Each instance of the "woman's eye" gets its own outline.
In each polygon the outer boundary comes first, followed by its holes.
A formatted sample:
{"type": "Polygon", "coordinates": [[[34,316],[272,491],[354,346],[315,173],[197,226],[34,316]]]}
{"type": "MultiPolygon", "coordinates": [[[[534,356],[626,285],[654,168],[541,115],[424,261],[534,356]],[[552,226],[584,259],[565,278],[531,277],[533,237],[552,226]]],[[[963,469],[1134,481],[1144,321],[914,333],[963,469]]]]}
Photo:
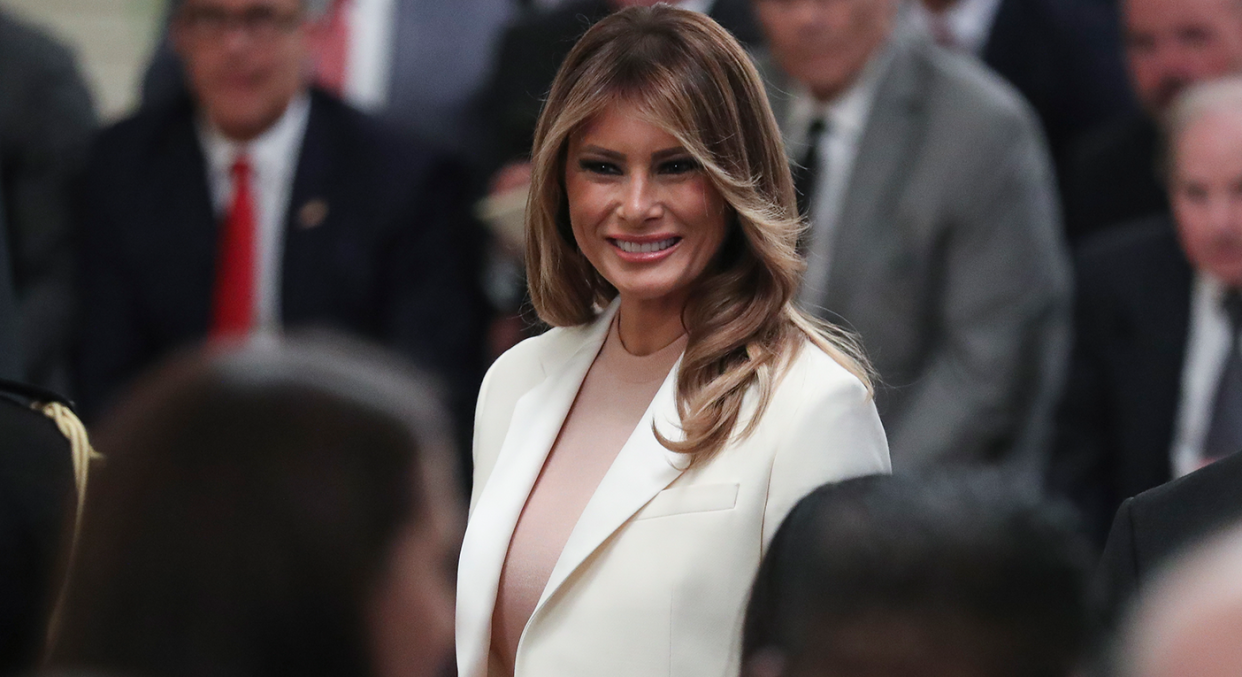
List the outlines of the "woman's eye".
{"type": "Polygon", "coordinates": [[[584,159],[579,161],[579,168],[583,171],[596,174],[607,175],[617,175],[621,174],[620,168],[613,163],[605,161],[584,159]]]}
{"type": "Polygon", "coordinates": [[[681,158],[667,161],[659,166],[660,172],[666,174],[683,174],[696,171],[701,167],[697,161],[692,158],[681,158]]]}

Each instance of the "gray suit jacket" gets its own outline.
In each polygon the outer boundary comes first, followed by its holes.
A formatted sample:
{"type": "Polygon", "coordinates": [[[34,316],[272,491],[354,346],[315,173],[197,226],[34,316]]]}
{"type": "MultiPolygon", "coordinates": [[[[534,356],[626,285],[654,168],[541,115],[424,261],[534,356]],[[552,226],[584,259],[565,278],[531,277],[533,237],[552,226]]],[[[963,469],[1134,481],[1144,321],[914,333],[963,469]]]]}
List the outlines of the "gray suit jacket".
{"type": "MultiPolygon", "coordinates": [[[[890,440],[894,469],[900,471],[945,461],[1007,461],[1030,473],[1038,470],[1046,456],[1052,412],[1066,358],[1069,329],[1070,278],[1049,155],[1033,114],[1015,91],[971,58],[949,54],[904,27],[892,36],[892,54],[865,127],[832,246],[832,264],[820,314],[857,331],[880,377],[879,406],[890,440]]],[[[761,55],[776,116],[783,124],[791,98],[785,78],[761,55]]],[[[791,157],[800,157],[801,149],[791,148],[791,157]]]]}

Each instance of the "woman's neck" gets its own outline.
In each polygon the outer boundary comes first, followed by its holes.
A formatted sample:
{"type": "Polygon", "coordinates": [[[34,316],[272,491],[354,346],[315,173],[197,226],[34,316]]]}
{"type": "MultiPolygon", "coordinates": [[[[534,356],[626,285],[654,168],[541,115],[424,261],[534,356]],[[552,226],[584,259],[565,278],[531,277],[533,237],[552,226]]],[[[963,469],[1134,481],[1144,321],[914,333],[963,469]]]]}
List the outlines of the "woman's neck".
{"type": "Polygon", "coordinates": [[[671,344],[687,332],[682,323],[683,302],[669,303],[665,300],[649,301],[644,300],[632,301],[623,297],[618,312],[618,335],[625,350],[633,355],[640,356],[650,355],[671,344]]]}

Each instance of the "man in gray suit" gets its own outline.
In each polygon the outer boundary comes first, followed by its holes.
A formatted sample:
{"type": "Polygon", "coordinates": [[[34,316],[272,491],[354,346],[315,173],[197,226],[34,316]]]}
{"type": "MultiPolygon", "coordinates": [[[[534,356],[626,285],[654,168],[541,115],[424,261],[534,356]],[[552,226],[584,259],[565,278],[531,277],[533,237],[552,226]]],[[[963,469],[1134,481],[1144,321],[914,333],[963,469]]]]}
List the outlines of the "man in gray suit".
{"type": "Polygon", "coordinates": [[[1046,455],[1052,406],[1061,382],[1069,330],[1069,276],[1049,155],[1032,111],[1014,90],[974,60],[935,47],[925,35],[910,28],[897,0],[752,0],[771,52],[757,57],[769,83],[773,108],[782,127],[810,228],[804,242],[808,264],[800,299],[805,308],[857,331],[879,375],[878,401],[890,442],[894,468],[899,471],[944,462],[1004,462],[1035,473],[1046,455]]]}

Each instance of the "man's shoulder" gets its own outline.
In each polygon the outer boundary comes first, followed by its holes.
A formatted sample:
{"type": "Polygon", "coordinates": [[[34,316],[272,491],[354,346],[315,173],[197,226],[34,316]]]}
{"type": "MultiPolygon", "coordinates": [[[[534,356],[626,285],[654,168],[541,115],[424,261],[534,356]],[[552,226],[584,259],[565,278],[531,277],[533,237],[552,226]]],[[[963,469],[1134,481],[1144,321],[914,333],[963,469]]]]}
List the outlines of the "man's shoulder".
{"type": "Polygon", "coordinates": [[[49,73],[62,70],[66,67],[75,68],[72,50],[48,34],[23,21],[11,16],[8,12],[0,11],[0,54],[4,61],[12,64],[14,73],[23,73],[31,77],[43,77],[49,73]]]}
{"type": "Polygon", "coordinates": [[[1173,275],[1190,279],[1191,273],[1176,237],[1175,227],[1168,215],[1159,215],[1116,227],[1093,235],[1085,239],[1076,250],[1075,263],[1080,285],[1092,286],[1112,282],[1142,282],[1134,276],[1140,272],[1145,277],[1155,276],[1165,279],[1173,275]]]}
{"type": "Polygon", "coordinates": [[[332,95],[317,89],[312,89],[310,93],[311,109],[307,135],[326,133],[337,137],[336,149],[363,161],[373,162],[386,166],[397,165],[405,168],[407,172],[425,162],[429,162],[443,154],[424,139],[380,116],[360,110],[332,95]]]}
{"type": "Polygon", "coordinates": [[[1130,501],[1130,516],[1136,550],[1148,560],[1142,563],[1145,570],[1218,529],[1223,528],[1242,517],[1242,454],[1235,454],[1183,477],[1140,494],[1130,501]]]}
{"type": "Polygon", "coordinates": [[[935,110],[961,119],[979,132],[996,131],[1009,136],[1016,126],[1032,131],[1038,127],[1034,112],[1021,94],[998,74],[974,58],[943,49],[925,41],[910,47],[911,58],[919,63],[926,76],[925,92],[929,103],[935,110]]]}
{"type": "Polygon", "coordinates": [[[92,156],[96,162],[109,161],[115,158],[124,158],[129,162],[156,151],[180,128],[190,128],[193,122],[193,106],[188,97],[180,97],[155,105],[143,106],[132,114],[103,128],[94,139],[92,156]]]}

